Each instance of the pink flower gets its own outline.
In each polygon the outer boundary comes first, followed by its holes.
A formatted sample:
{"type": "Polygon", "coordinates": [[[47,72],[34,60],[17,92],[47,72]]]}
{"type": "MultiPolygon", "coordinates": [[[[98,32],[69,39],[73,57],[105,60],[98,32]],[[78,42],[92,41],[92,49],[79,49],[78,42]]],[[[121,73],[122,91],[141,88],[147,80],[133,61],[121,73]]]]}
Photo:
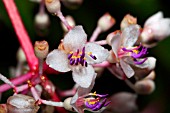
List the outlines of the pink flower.
{"type": "Polygon", "coordinates": [[[89,87],[95,74],[95,72],[92,66],[91,65],[93,64],[100,63],[104,61],[105,61],[109,54],[108,50],[105,49],[101,46],[97,44],[93,43],[86,43],[87,41],[87,36],[82,27],[83,26],[76,26],[68,32],[65,36],[63,40],[63,49],[58,49],[54,50],[50,53],[49,53],[47,57],[46,62],[49,66],[50,67],[60,72],[67,72],[71,70],[72,70],[73,79],[76,83],[82,87],[87,88],[89,87]]]}
{"type": "MultiPolygon", "coordinates": [[[[157,61],[153,58],[148,58],[144,57],[146,56],[148,52],[147,53],[147,48],[141,45],[134,47],[135,44],[138,39],[138,38],[140,34],[140,27],[137,25],[131,25],[123,29],[122,33],[118,32],[117,33],[111,40],[112,52],[113,50],[114,55],[113,57],[117,64],[117,68],[119,69],[120,67],[128,78],[132,77],[135,73],[135,72],[131,66],[132,65],[136,67],[143,68],[150,68],[150,66],[149,64],[153,61],[154,64],[152,65],[155,65],[155,61],[157,61]]],[[[120,73],[120,69],[119,72],[117,69],[118,73],[120,73]]]]}

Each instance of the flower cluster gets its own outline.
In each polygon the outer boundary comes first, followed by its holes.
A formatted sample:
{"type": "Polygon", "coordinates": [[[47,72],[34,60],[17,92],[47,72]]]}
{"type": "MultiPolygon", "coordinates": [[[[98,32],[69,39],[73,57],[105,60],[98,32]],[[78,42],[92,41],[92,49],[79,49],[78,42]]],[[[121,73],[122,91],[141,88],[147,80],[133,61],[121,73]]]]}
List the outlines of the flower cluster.
{"type": "MultiPolygon", "coordinates": [[[[45,11],[47,7],[48,12],[58,17],[61,21],[64,32],[65,31],[63,39],[61,38],[59,46],[53,50],[49,52],[49,46],[47,41],[36,41],[34,47],[32,46],[26,31],[22,23],[14,1],[2,0],[6,8],[21,45],[18,53],[18,64],[16,68],[11,68],[11,76],[16,77],[11,80],[7,79],[4,75],[0,74],[0,79],[7,84],[0,85],[0,94],[13,87],[14,95],[8,98],[7,103],[0,105],[0,112],[7,113],[38,113],[39,105],[44,104],[47,106],[54,106],[58,112],[67,113],[67,110],[74,111],[80,113],[84,113],[84,109],[93,112],[105,112],[130,113],[139,111],[135,102],[137,98],[137,94],[149,94],[153,92],[155,88],[154,77],[155,79],[155,74],[154,70],[156,63],[156,58],[149,56],[149,52],[148,48],[154,47],[158,42],[170,35],[169,29],[170,27],[170,18],[163,18],[162,12],[159,12],[149,18],[145,23],[143,28],[137,24],[137,19],[129,14],[124,17],[120,25],[120,30],[114,31],[107,35],[104,40],[96,41],[100,33],[107,31],[115,24],[115,19],[108,13],[104,14],[97,22],[97,26],[92,35],[88,41],[88,36],[82,25],[76,25],[73,18],[70,15],[68,18],[64,16],[61,11],[61,1],[66,7],[75,8],[82,4],[83,0],[29,0],[40,3],[40,7],[39,11],[35,17],[35,24],[39,31],[47,29],[50,24],[50,19],[48,15],[45,11]],[[97,94],[96,92],[92,93],[91,92],[95,84],[95,80],[102,75],[103,69],[108,69],[110,73],[126,83],[131,88],[134,90],[135,94],[124,92],[118,93],[111,96],[108,94],[97,94]],[[68,72],[72,70],[72,77],[75,85],[72,89],[64,91],[60,90],[47,76],[51,74],[63,74],[68,72]],[[62,102],[60,97],[68,97],[62,102]],[[102,45],[109,45],[110,47],[106,48],[102,45]],[[27,66],[27,71],[23,73],[23,71],[27,66]],[[134,78],[135,81],[132,81],[128,78],[134,78]]],[[[49,109],[54,113],[54,110],[49,109]]]]}

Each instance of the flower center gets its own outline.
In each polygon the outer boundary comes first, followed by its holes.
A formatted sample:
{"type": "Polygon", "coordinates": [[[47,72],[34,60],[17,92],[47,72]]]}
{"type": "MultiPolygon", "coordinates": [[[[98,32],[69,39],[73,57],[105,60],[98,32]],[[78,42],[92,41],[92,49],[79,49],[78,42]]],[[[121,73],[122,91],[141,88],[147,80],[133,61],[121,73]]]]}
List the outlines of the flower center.
{"type": "Polygon", "coordinates": [[[144,63],[144,62],[148,59],[143,57],[145,57],[148,53],[147,48],[143,46],[140,44],[140,45],[132,49],[122,48],[122,49],[124,52],[124,54],[130,53],[128,55],[132,57],[134,61],[134,63],[139,65],[144,63]],[[145,59],[141,60],[140,61],[136,59],[140,59],[138,58],[144,58],[145,59]]]}
{"type": "Polygon", "coordinates": [[[89,56],[93,59],[96,60],[97,59],[96,56],[93,55],[92,52],[90,52],[86,53],[85,51],[85,47],[82,47],[84,48],[80,51],[78,48],[77,52],[75,52],[71,51],[68,55],[68,59],[70,60],[70,65],[77,65],[81,64],[82,66],[86,66],[87,68],[87,63],[85,55],[87,54],[89,56]]]}

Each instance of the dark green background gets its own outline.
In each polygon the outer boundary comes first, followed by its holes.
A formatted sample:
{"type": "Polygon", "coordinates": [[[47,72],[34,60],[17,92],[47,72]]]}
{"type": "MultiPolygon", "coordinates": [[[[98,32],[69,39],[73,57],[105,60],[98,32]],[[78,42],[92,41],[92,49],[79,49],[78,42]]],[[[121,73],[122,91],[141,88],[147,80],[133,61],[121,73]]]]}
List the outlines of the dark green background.
{"type": "MultiPolygon", "coordinates": [[[[120,22],[124,16],[128,13],[132,15],[138,19],[138,23],[142,26],[147,18],[153,14],[159,11],[163,11],[165,17],[170,17],[170,4],[168,0],[84,0],[83,5],[77,9],[73,10],[68,9],[62,5],[62,11],[64,15],[71,15],[75,18],[77,25],[83,25],[84,28],[89,37],[90,37],[94,29],[95,29],[98,18],[102,16],[105,12],[109,12],[116,20],[116,25],[106,32],[101,34],[98,39],[102,39],[106,38],[107,34],[115,30],[119,29],[120,22]]],[[[156,85],[156,89],[154,93],[146,96],[140,95],[137,102],[141,110],[145,108],[149,103],[156,103],[155,108],[160,108],[162,113],[166,113],[170,112],[170,98],[169,100],[170,90],[169,92],[170,85],[170,38],[168,38],[163,41],[159,43],[155,48],[149,49],[149,56],[154,56],[157,60],[156,68],[155,70],[157,75],[155,81],[156,85]]],[[[48,33],[44,36],[38,36],[33,22],[34,16],[37,12],[39,7],[38,4],[30,2],[27,0],[15,0],[16,3],[22,18],[25,26],[33,43],[37,40],[47,40],[50,45],[50,50],[57,48],[61,38],[63,37],[63,32],[61,28],[59,19],[49,14],[50,16],[51,25],[46,32],[48,33]]],[[[17,49],[19,46],[16,36],[8,17],[7,13],[1,0],[0,3],[0,64],[0,73],[1,73],[7,76],[9,75],[8,70],[10,66],[16,66],[16,58],[15,56],[17,49]]],[[[112,75],[106,70],[102,78],[96,79],[96,85],[93,90],[99,93],[107,93],[111,94],[122,91],[128,91],[133,92],[126,86],[124,82],[119,80],[112,75]]],[[[59,87],[64,90],[64,89],[68,89],[72,87],[74,83],[71,76],[71,73],[67,73],[62,75],[51,75],[48,77],[53,78],[53,82],[59,87]]],[[[3,98],[1,102],[2,103],[6,101],[7,96],[9,96],[11,91],[9,91],[3,94],[3,98]]]]}

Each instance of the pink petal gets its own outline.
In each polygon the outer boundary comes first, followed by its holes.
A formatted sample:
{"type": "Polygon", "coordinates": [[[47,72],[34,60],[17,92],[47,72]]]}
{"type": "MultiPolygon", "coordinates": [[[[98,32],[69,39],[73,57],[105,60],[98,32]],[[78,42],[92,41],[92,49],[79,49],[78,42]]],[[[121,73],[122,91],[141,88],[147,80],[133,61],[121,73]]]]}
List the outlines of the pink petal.
{"type": "Polygon", "coordinates": [[[63,44],[66,51],[74,51],[74,52],[78,50],[76,49],[82,49],[84,46],[87,40],[87,36],[82,26],[76,26],[68,32],[65,36],[63,40],[63,44]]]}
{"type": "Polygon", "coordinates": [[[121,59],[120,62],[120,64],[125,74],[128,78],[131,78],[134,74],[135,72],[134,71],[129,64],[128,64],[121,59]]]}
{"type": "Polygon", "coordinates": [[[67,72],[71,70],[69,67],[69,62],[68,61],[67,54],[63,53],[65,52],[61,50],[56,50],[58,49],[54,50],[48,54],[46,61],[46,62],[49,66],[50,67],[60,72],[67,72]]]}
{"type": "Polygon", "coordinates": [[[123,47],[132,47],[138,39],[140,33],[140,29],[139,25],[131,25],[125,28],[124,29],[122,33],[122,41],[121,42],[123,47]]]}
{"type": "Polygon", "coordinates": [[[92,64],[100,63],[106,60],[109,55],[109,51],[103,47],[97,44],[93,43],[88,43],[85,45],[85,49],[86,53],[91,52],[92,52],[92,56],[93,55],[98,59],[95,60],[88,55],[86,55],[87,61],[87,63],[92,64]]]}
{"type": "Polygon", "coordinates": [[[72,69],[73,73],[72,72],[73,78],[73,80],[79,85],[84,88],[88,88],[91,84],[93,80],[93,79],[96,74],[94,71],[93,67],[90,65],[86,66],[88,67],[81,67],[77,66],[72,69]]]}

